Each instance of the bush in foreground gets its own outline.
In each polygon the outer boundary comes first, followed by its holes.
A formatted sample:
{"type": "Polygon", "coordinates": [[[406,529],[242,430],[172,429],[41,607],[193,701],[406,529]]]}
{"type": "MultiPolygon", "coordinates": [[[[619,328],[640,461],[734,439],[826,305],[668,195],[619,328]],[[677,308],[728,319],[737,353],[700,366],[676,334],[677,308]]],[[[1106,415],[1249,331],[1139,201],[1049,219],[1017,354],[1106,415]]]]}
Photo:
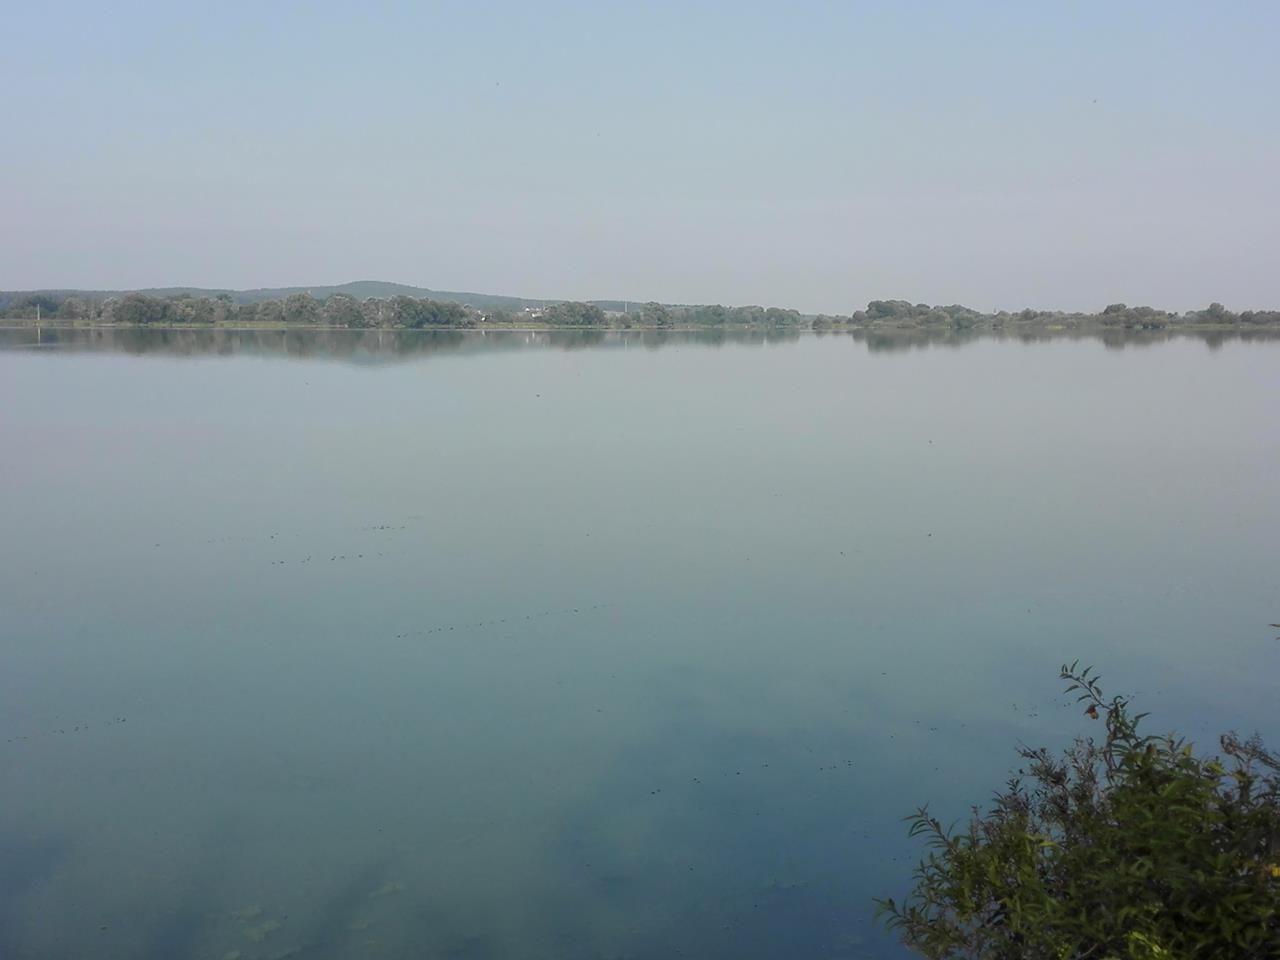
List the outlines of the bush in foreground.
{"type": "Polygon", "coordinates": [[[1221,757],[1199,757],[1189,743],[1172,735],[1150,736],[1138,732],[1144,714],[1131,715],[1127,697],[1105,700],[1092,671],[1070,664],[1060,672],[1091,717],[1105,720],[1104,739],[1078,739],[1060,757],[1044,749],[1019,749],[1025,765],[984,815],[976,810],[966,829],[947,829],[923,807],[911,817],[911,835],[925,837],[930,849],[914,874],[914,889],[906,902],[877,901],[885,919],[906,945],[932,960],[1074,960],[1280,957],[1280,763],[1256,737],[1246,740],[1229,733],[1221,738],[1221,757]]]}

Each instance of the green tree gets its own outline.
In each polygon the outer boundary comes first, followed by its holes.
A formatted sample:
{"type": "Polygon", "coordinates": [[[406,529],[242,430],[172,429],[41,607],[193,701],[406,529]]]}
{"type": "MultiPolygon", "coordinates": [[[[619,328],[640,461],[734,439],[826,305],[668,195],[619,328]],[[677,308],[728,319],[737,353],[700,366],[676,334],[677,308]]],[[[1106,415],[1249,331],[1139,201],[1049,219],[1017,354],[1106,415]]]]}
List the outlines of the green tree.
{"type": "Polygon", "coordinates": [[[34,318],[38,315],[43,318],[52,318],[59,315],[59,311],[62,301],[50,294],[33,294],[13,300],[5,311],[11,316],[25,318],[34,318]]]}
{"type": "Polygon", "coordinates": [[[1236,319],[1235,315],[1224,307],[1224,305],[1218,302],[1213,302],[1204,310],[1198,312],[1198,318],[1201,322],[1219,324],[1230,323],[1236,319]]]}
{"type": "Polygon", "coordinates": [[[216,301],[206,298],[181,297],[170,300],[170,319],[176,323],[214,323],[216,301]]]}
{"type": "Polygon", "coordinates": [[[390,325],[390,313],[386,300],[370,297],[361,302],[360,307],[365,327],[384,327],[390,325]]]}
{"type": "Polygon", "coordinates": [[[466,310],[460,304],[401,296],[397,296],[390,301],[388,309],[393,325],[413,329],[442,326],[466,326],[470,325],[466,310]]]}
{"type": "Polygon", "coordinates": [[[63,319],[78,320],[88,318],[91,314],[90,304],[82,298],[73,296],[65,298],[58,307],[58,318],[63,319]]]}
{"type": "Polygon", "coordinates": [[[1171,321],[1172,316],[1166,312],[1147,306],[1139,306],[1131,307],[1123,303],[1117,303],[1106,306],[1098,319],[1104,326],[1117,326],[1130,329],[1153,330],[1163,329],[1171,321]]]}
{"type": "Polygon", "coordinates": [[[322,309],[323,322],[332,326],[352,328],[358,328],[366,326],[365,316],[359,304],[354,298],[344,294],[333,294],[325,300],[322,309]]]}
{"type": "Polygon", "coordinates": [[[698,325],[709,325],[716,326],[725,324],[729,318],[729,312],[723,305],[715,304],[695,307],[689,310],[685,318],[686,322],[698,325]]]}
{"type": "Polygon", "coordinates": [[[135,325],[142,325],[172,322],[173,318],[172,305],[169,301],[139,293],[129,293],[122,298],[114,305],[113,318],[116,322],[135,325]]]}
{"type": "Polygon", "coordinates": [[[224,293],[214,296],[212,303],[212,314],[213,322],[218,323],[238,319],[239,310],[230,295],[224,293]]]}
{"type": "Polygon", "coordinates": [[[640,309],[640,320],[643,325],[657,327],[668,327],[672,325],[671,311],[663,304],[655,302],[648,302],[640,309]]]}
{"type": "Polygon", "coordinates": [[[604,311],[598,306],[581,302],[561,302],[550,305],[544,312],[543,319],[549,324],[560,326],[596,326],[603,325],[606,319],[604,311]]]}
{"type": "Polygon", "coordinates": [[[285,322],[282,300],[266,300],[256,304],[256,322],[278,326],[285,322]]]}
{"type": "Polygon", "coordinates": [[[290,295],[284,301],[282,307],[284,322],[291,324],[316,323],[321,319],[321,305],[310,293],[304,292],[290,295]]]}
{"type": "Polygon", "coordinates": [[[1095,675],[1072,664],[1060,672],[1092,717],[1106,721],[1103,742],[1080,738],[1059,757],[1044,749],[1020,749],[1025,766],[985,815],[976,812],[965,830],[947,829],[924,808],[911,817],[911,835],[925,838],[931,850],[916,870],[914,891],[905,902],[877,901],[890,927],[924,957],[978,960],[1033,960],[1280,957],[1280,762],[1255,738],[1243,740],[1230,733],[1220,738],[1222,757],[1200,757],[1183,738],[1143,735],[1125,697],[1104,699],[1095,675]]]}
{"type": "Polygon", "coordinates": [[[764,318],[766,323],[773,325],[784,326],[798,324],[800,321],[800,315],[798,311],[793,309],[786,309],[775,307],[771,307],[765,310],[764,318]]]}

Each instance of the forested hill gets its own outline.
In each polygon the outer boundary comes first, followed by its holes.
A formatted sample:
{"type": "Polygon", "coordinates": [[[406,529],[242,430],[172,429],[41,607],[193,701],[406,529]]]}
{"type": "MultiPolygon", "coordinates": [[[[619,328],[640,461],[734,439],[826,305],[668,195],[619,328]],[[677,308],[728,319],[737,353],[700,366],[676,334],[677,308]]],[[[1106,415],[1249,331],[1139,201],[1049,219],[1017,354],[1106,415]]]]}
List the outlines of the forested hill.
{"type": "MultiPolygon", "coordinates": [[[[140,293],[159,298],[191,298],[214,299],[224,295],[236,304],[253,304],[284,299],[295,294],[308,294],[321,301],[335,294],[342,294],[361,301],[369,298],[386,299],[402,296],[463,304],[482,310],[520,311],[526,308],[538,308],[555,301],[480,293],[444,291],[385,281],[360,280],[336,285],[301,286],[237,290],[217,288],[176,287],[123,290],[44,289],[16,291],[0,291],[0,312],[12,304],[42,296],[59,302],[70,297],[88,301],[98,301],[131,293],[140,293]]],[[[624,311],[627,305],[624,301],[612,300],[589,301],[605,311],[624,311]]]]}

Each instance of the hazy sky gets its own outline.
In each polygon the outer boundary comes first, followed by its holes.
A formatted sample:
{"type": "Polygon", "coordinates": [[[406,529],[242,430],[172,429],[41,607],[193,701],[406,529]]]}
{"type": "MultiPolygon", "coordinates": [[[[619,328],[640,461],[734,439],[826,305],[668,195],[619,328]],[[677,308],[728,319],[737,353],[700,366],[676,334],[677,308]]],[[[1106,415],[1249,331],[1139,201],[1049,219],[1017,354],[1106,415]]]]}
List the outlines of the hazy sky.
{"type": "Polygon", "coordinates": [[[386,279],[444,289],[554,297],[777,304],[845,313],[877,296],[991,307],[1095,308],[1115,300],[1181,309],[1220,300],[1237,309],[1280,304],[1280,2],[1220,3],[654,2],[220,3],[54,2],[7,5],[0,76],[0,287],[267,286],[386,279]]]}

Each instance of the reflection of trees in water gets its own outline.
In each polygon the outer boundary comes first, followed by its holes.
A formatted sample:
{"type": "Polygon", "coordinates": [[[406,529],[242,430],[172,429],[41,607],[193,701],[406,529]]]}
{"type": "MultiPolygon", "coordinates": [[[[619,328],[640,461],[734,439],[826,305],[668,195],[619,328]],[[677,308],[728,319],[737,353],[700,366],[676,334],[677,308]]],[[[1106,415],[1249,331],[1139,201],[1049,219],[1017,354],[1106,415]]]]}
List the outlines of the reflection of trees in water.
{"type": "MultiPolygon", "coordinates": [[[[869,352],[899,352],[922,348],[945,347],[957,348],[983,340],[1020,343],[1029,345],[1063,341],[1097,341],[1108,349],[1124,349],[1148,346],[1178,340],[1197,340],[1215,350],[1227,342],[1263,342],[1280,340],[1280,331],[1269,330],[1255,331],[1241,330],[1229,332],[1215,331],[1129,331],[1098,328],[1093,330],[1066,331],[1039,329],[1026,329],[1009,332],[965,332],[938,330],[891,329],[876,331],[849,331],[843,335],[866,344],[869,352]]],[[[842,333],[832,333],[827,336],[840,337],[842,333]]]]}
{"type": "Polygon", "coordinates": [[[475,353],[532,348],[571,350],[589,348],[654,348],[676,343],[716,346],[727,343],[764,344],[797,340],[801,334],[793,330],[762,328],[700,331],[620,330],[500,330],[478,331],[445,330],[243,329],[222,328],[46,327],[0,328],[0,349],[22,348],[183,356],[248,354],[374,362],[420,357],[436,353],[475,353]]]}
{"type": "MultiPolygon", "coordinates": [[[[717,347],[725,345],[764,346],[796,342],[809,334],[790,327],[749,327],[683,331],[661,330],[505,330],[273,329],[20,326],[0,329],[0,349],[32,349],[182,356],[274,355],[374,363],[428,356],[437,353],[476,353],[533,348],[556,349],[654,349],[677,344],[717,347]]],[[[1229,341],[1256,342],[1280,340],[1280,331],[1133,331],[1110,329],[1067,331],[1028,329],[994,333],[937,329],[888,328],[877,330],[826,331],[816,335],[827,342],[847,338],[864,344],[871,353],[888,353],[935,347],[960,347],[984,339],[1032,344],[1061,340],[1097,340],[1110,350],[1144,346],[1181,338],[1200,340],[1214,350],[1229,341]]]]}

